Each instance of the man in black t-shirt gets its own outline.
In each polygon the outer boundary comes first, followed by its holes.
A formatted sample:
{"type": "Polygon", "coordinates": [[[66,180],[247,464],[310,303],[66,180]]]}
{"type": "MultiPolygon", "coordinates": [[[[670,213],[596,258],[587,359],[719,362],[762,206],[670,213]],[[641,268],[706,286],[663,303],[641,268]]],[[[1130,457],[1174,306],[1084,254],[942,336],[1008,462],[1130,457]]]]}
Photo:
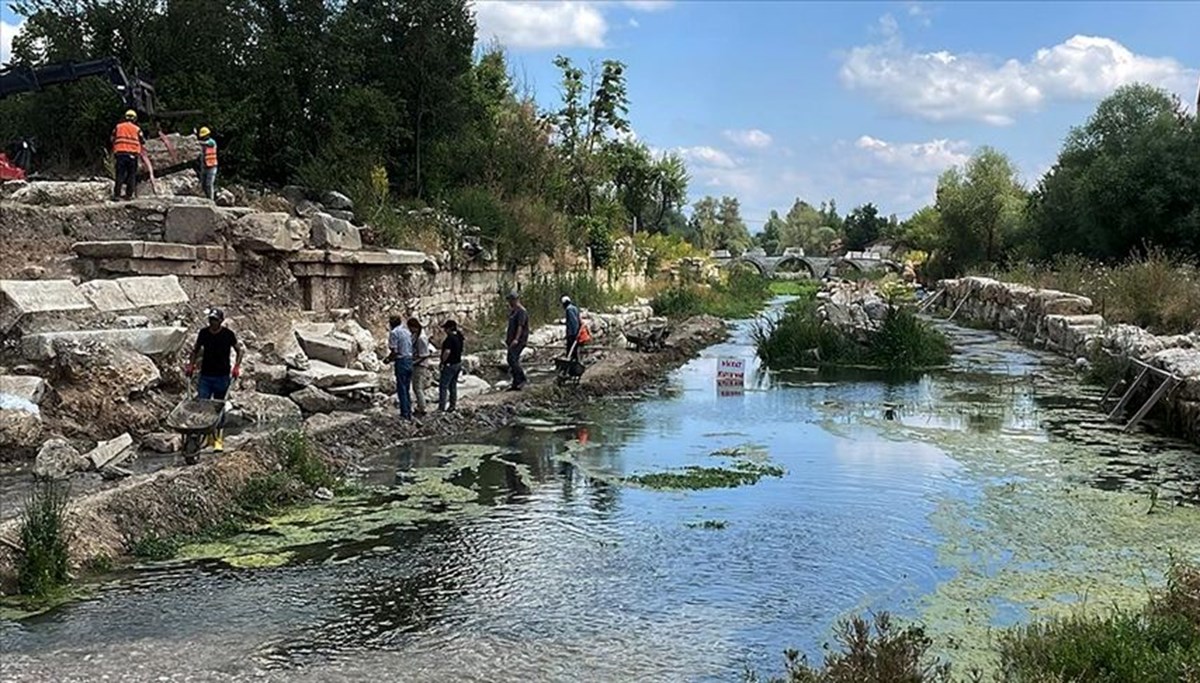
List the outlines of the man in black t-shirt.
{"type": "Polygon", "coordinates": [[[439,412],[455,411],[457,399],[457,383],[462,367],[462,357],[464,349],[464,337],[454,320],[446,320],[442,326],[446,333],[446,337],[442,344],[439,383],[439,412]]]}
{"type": "MultiPolygon", "coordinates": [[[[208,326],[200,331],[193,349],[191,361],[185,369],[186,374],[191,377],[199,364],[198,398],[204,400],[225,400],[232,379],[240,376],[240,367],[244,352],[244,348],[233,331],[224,326],[224,312],[217,308],[212,308],[207,312],[208,326]],[[231,368],[230,359],[231,351],[237,356],[231,368]]],[[[209,437],[212,447],[217,451],[223,450],[223,434],[221,430],[225,418],[223,414],[215,433],[209,437]]]]}

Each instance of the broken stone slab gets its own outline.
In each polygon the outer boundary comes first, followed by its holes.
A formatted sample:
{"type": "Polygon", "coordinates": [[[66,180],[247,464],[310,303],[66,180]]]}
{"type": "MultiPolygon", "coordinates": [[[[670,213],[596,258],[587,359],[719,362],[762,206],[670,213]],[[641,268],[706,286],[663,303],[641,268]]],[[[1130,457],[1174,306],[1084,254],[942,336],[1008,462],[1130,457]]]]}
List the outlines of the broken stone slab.
{"type": "Polygon", "coordinates": [[[261,364],[256,364],[252,374],[257,391],[270,394],[283,394],[286,390],[288,370],[287,366],[278,364],[261,364]]]}
{"type": "Polygon", "coordinates": [[[77,311],[84,311],[93,309],[92,305],[78,290],[74,283],[69,280],[0,280],[0,331],[9,331],[26,316],[46,314],[67,314],[77,311]]]}
{"type": "Polygon", "coordinates": [[[232,395],[233,408],[227,413],[226,425],[230,427],[243,426],[247,424],[268,425],[299,425],[303,419],[299,406],[287,397],[256,392],[240,392],[232,395]]]}
{"type": "Polygon", "coordinates": [[[124,275],[160,276],[217,277],[235,276],[241,273],[241,261],[229,260],[221,262],[207,260],[179,261],[160,259],[101,259],[96,261],[96,265],[102,272],[124,275]]]}
{"type": "Polygon", "coordinates": [[[354,366],[370,372],[377,372],[383,369],[383,364],[375,352],[376,342],[370,331],[363,327],[353,318],[347,318],[337,322],[337,330],[353,339],[358,349],[358,354],[355,360],[354,366]]]}
{"type": "Polygon", "coordinates": [[[68,477],[73,473],[87,470],[91,466],[91,462],[85,457],[67,440],[61,437],[53,437],[44,442],[36,455],[33,470],[34,476],[45,479],[62,479],[68,477]]]}
{"type": "Polygon", "coordinates": [[[319,360],[343,368],[350,367],[357,354],[356,344],[333,336],[318,336],[310,334],[302,330],[297,330],[296,335],[305,354],[311,360],[319,360]]]}
{"type": "Polygon", "coordinates": [[[336,410],[343,406],[344,400],[317,387],[310,385],[293,393],[288,397],[306,413],[328,413],[336,410]]]}
{"type": "Polygon", "coordinates": [[[14,396],[35,405],[39,405],[44,397],[48,386],[45,380],[41,377],[25,375],[0,375],[0,394],[14,396]]]}
{"type": "Polygon", "coordinates": [[[141,444],[143,448],[156,453],[165,454],[169,454],[179,452],[182,447],[182,437],[179,433],[165,432],[159,432],[148,434],[142,438],[141,444]]]}
{"type": "Polygon", "coordinates": [[[178,276],[173,275],[163,276],[139,276],[119,278],[117,281],[128,299],[138,308],[145,307],[181,305],[189,302],[189,297],[179,284],[178,276]]]}
{"type": "Polygon", "coordinates": [[[340,211],[354,211],[354,206],[353,202],[349,197],[342,193],[335,191],[327,191],[321,197],[321,203],[327,208],[340,211]]]}
{"type": "Polygon", "coordinates": [[[98,471],[108,466],[119,465],[130,457],[133,453],[133,440],[131,435],[127,432],[111,440],[100,442],[96,447],[84,456],[90,463],[92,468],[98,471]]]}
{"type": "Polygon", "coordinates": [[[80,343],[99,342],[126,347],[150,357],[173,354],[181,348],[188,334],[188,329],[183,327],[154,327],[152,328],[118,329],[62,332],[52,332],[26,335],[21,338],[20,348],[23,357],[31,361],[44,361],[57,357],[56,342],[80,343]]]}
{"type": "Polygon", "coordinates": [[[309,227],[305,222],[286,213],[255,213],[244,216],[236,221],[232,227],[233,242],[241,248],[259,252],[290,252],[297,251],[304,247],[309,233],[309,227]]]}
{"type": "Polygon", "coordinates": [[[359,392],[374,392],[378,390],[378,384],[375,382],[367,382],[363,383],[355,384],[333,387],[330,387],[327,392],[335,396],[342,396],[359,392]]]}
{"type": "Polygon", "coordinates": [[[368,372],[339,367],[320,360],[311,360],[308,370],[289,370],[288,376],[291,381],[300,386],[316,386],[322,389],[333,387],[370,382],[374,381],[376,374],[368,372]]]}
{"type": "Polygon", "coordinates": [[[78,291],[98,310],[104,312],[123,311],[135,308],[134,304],[129,300],[121,286],[116,280],[93,280],[79,284],[78,291]]]}
{"type": "Polygon", "coordinates": [[[164,241],[191,245],[215,243],[225,220],[214,205],[201,205],[181,204],[171,206],[166,215],[164,241]]]}
{"type": "Polygon", "coordinates": [[[335,250],[357,251],[363,247],[359,229],[347,221],[333,217],[325,213],[318,213],[310,219],[311,228],[310,242],[314,247],[335,250]]]}

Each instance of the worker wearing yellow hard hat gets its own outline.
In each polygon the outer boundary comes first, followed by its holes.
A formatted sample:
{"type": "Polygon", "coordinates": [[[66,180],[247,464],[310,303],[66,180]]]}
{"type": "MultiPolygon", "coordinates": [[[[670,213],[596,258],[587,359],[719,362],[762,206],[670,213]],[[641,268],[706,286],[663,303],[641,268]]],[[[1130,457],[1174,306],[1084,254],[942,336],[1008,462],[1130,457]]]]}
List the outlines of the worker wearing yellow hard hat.
{"type": "Polygon", "coordinates": [[[127,110],[124,115],[124,120],[117,124],[111,136],[112,151],[114,155],[115,179],[112,200],[119,201],[123,193],[126,200],[132,199],[136,192],[138,165],[138,159],[142,152],[145,139],[141,129],[135,122],[138,116],[134,110],[127,110]]]}
{"type": "Polygon", "coordinates": [[[218,163],[217,158],[217,144],[212,137],[210,129],[206,126],[200,128],[197,134],[202,150],[202,157],[200,161],[200,177],[203,193],[210,200],[215,201],[215,183],[218,163]]]}

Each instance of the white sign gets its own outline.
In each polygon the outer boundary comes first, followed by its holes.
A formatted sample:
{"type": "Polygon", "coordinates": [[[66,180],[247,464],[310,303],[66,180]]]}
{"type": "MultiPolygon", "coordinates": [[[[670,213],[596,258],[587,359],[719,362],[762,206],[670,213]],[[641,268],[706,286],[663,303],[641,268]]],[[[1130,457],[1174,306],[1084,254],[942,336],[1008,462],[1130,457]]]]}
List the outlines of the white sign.
{"type": "Polygon", "coordinates": [[[719,396],[727,396],[739,394],[744,390],[745,360],[741,358],[719,358],[718,363],[716,380],[719,396]]]}

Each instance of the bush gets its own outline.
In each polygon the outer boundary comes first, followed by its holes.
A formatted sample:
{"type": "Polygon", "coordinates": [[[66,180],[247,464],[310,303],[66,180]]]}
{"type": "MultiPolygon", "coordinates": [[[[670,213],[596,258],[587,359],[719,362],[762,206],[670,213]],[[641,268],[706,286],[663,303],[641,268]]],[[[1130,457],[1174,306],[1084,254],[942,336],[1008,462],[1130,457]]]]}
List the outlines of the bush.
{"type": "Polygon", "coordinates": [[[299,430],[284,430],[276,433],[272,438],[271,444],[274,451],[279,458],[283,474],[300,482],[311,491],[320,487],[331,488],[336,484],[336,480],[325,463],[314,450],[305,433],[299,430]]]}
{"type": "Polygon", "coordinates": [[[891,306],[878,329],[866,333],[862,340],[856,339],[853,333],[828,324],[819,317],[817,301],[805,299],[790,303],[781,318],[760,323],[752,332],[758,355],[767,366],[780,369],[833,366],[867,365],[891,371],[906,371],[942,365],[949,360],[952,348],[945,336],[918,318],[910,308],[891,306]]]}
{"type": "Polygon", "coordinates": [[[42,480],[35,483],[23,509],[19,534],[24,551],[19,560],[18,573],[18,587],[21,593],[36,598],[46,598],[69,582],[69,561],[65,516],[69,492],[68,486],[52,480],[42,480]]]}
{"type": "Polygon", "coordinates": [[[756,273],[738,270],[728,275],[725,281],[710,285],[679,284],[666,289],[653,299],[651,303],[656,315],[679,318],[705,314],[727,319],[745,319],[751,317],[761,310],[771,295],[769,281],[756,273]]]}

